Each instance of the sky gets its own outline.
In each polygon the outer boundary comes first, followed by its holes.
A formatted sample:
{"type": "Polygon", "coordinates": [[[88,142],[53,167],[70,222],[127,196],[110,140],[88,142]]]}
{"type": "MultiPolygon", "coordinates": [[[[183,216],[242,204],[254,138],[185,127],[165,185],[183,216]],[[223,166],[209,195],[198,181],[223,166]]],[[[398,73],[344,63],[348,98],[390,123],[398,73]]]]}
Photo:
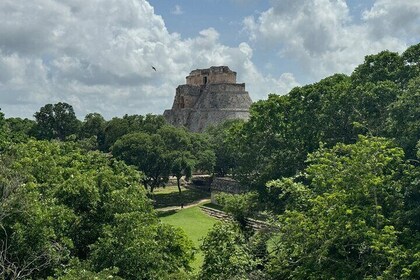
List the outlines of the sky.
{"type": "Polygon", "coordinates": [[[286,94],[294,87],[316,82],[335,73],[351,74],[354,68],[363,62],[364,56],[386,50],[402,53],[408,46],[420,43],[420,0],[196,0],[1,0],[0,5],[0,109],[8,117],[22,117],[33,118],[33,114],[47,103],[65,102],[73,106],[77,116],[82,120],[86,114],[96,112],[108,119],[126,114],[162,114],[165,109],[171,108],[177,86],[185,83],[185,78],[192,70],[224,65],[237,72],[237,83],[246,83],[246,89],[254,101],[267,98],[269,93],[286,94]]]}

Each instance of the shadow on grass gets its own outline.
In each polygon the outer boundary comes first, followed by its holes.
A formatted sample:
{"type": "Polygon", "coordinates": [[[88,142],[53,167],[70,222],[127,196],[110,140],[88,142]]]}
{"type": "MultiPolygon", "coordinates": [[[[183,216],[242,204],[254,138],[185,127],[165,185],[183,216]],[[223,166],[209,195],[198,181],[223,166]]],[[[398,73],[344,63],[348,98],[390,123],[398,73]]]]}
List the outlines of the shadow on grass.
{"type": "Polygon", "coordinates": [[[181,206],[181,204],[185,205],[193,203],[200,200],[210,198],[210,192],[194,189],[186,189],[181,192],[181,195],[179,192],[165,193],[157,193],[153,194],[151,198],[154,200],[154,208],[160,208],[174,206],[181,206]]]}
{"type": "Polygon", "coordinates": [[[157,211],[157,216],[160,218],[172,215],[178,212],[176,211],[178,210],[171,210],[167,211],[157,211]]]}

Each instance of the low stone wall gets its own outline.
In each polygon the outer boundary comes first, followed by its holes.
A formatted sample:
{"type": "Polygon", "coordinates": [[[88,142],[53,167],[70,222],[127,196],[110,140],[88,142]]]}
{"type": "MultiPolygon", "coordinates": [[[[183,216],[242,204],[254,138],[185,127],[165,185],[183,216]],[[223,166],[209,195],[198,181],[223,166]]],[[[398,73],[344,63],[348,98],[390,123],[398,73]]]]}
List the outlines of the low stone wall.
{"type": "Polygon", "coordinates": [[[236,194],[240,194],[246,192],[247,190],[248,189],[242,186],[235,180],[231,178],[227,177],[215,177],[211,185],[211,201],[212,203],[217,205],[218,204],[215,198],[217,194],[222,193],[236,194]]]}
{"type": "Polygon", "coordinates": [[[189,185],[188,183],[188,187],[197,189],[205,191],[210,191],[210,187],[213,179],[213,177],[208,175],[204,175],[200,176],[195,175],[191,178],[190,183],[189,185]]]}

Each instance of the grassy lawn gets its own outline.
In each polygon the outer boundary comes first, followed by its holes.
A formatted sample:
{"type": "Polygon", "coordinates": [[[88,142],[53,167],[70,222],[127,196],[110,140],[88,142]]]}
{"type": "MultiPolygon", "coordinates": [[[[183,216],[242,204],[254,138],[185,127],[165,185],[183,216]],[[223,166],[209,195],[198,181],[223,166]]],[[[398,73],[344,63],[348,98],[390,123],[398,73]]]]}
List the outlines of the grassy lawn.
{"type": "Polygon", "coordinates": [[[154,191],[152,198],[155,202],[154,203],[154,208],[160,208],[174,206],[180,206],[182,202],[185,205],[193,203],[200,200],[210,198],[210,192],[203,191],[195,189],[187,189],[183,187],[181,189],[181,194],[179,194],[177,186],[168,186],[164,188],[159,188],[154,191]]]}
{"type": "MultiPolygon", "coordinates": [[[[200,210],[199,206],[194,206],[194,207],[183,209],[176,212],[174,211],[164,212],[160,214],[160,218],[162,222],[170,224],[174,226],[182,228],[189,237],[193,242],[198,250],[202,242],[202,238],[204,238],[213,225],[217,220],[205,214],[200,210]]],[[[204,259],[203,253],[199,250],[196,255],[196,259],[192,264],[193,270],[198,271],[202,264],[204,259]]]]}

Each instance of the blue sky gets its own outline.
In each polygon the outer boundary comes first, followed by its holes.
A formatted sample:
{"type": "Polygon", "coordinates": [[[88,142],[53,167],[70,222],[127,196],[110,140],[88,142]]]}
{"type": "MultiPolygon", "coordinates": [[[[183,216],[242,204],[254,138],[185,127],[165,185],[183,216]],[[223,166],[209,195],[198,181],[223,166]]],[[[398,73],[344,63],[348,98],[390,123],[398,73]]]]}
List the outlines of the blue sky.
{"type": "Polygon", "coordinates": [[[265,99],[269,93],[285,94],[293,87],[315,82],[334,73],[350,74],[354,67],[363,62],[363,57],[386,49],[402,53],[409,45],[420,43],[420,0],[271,0],[148,0],[31,0],[1,0],[0,5],[0,107],[7,116],[31,117],[42,106],[48,103],[67,102],[73,106],[77,115],[82,119],[89,112],[99,112],[106,118],[128,114],[161,113],[172,105],[176,86],[185,83],[185,78],[191,70],[218,65],[227,65],[238,74],[238,82],[244,82],[253,100],[265,99]],[[152,65],[158,68],[156,72],[151,69],[152,65]]]}

